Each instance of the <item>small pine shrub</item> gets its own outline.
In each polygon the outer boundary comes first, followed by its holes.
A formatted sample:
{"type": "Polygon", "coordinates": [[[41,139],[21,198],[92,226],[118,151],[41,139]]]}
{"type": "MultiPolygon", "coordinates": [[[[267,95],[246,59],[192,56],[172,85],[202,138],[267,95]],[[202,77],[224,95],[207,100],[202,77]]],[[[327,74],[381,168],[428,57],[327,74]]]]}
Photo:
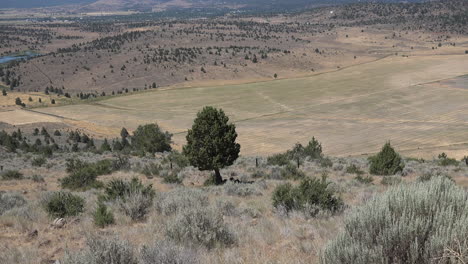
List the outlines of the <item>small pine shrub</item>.
{"type": "Polygon", "coordinates": [[[149,178],[151,178],[155,176],[159,176],[160,172],[162,169],[163,168],[159,165],[155,163],[149,163],[144,166],[141,172],[146,176],[149,178]]]}
{"type": "Polygon", "coordinates": [[[43,157],[38,157],[34,158],[31,162],[31,165],[36,167],[40,167],[44,165],[45,163],[46,165],[47,160],[43,157]]]}
{"type": "Polygon", "coordinates": [[[0,216],[4,214],[6,212],[12,209],[17,208],[23,206],[27,203],[25,199],[20,194],[14,193],[0,192],[0,216]]]}
{"type": "Polygon", "coordinates": [[[16,170],[8,170],[1,174],[2,179],[5,180],[19,180],[24,178],[23,175],[23,174],[16,170]]]}
{"type": "Polygon", "coordinates": [[[358,174],[354,179],[359,182],[365,184],[370,184],[374,181],[373,180],[372,176],[369,175],[369,176],[364,177],[360,174],[358,174]]]}
{"type": "Polygon", "coordinates": [[[267,164],[270,165],[284,166],[289,164],[290,163],[290,159],[289,159],[287,154],[285,153],[280,153],[268,157],[267,160],[267,164]]]}
{"type": "Polygon", "coordinates": [[[335,213],[343,208],[343,202],[340,197],[336,197],[334,191],[329,188],[329,183],[326,179],[326,175],[323,175],[321,180],[314,178],[306,178],[302,180],[298,187],[294,187],[288,183],[283,185],[279,185],[275,190],[273,194],[273,206],[276,208],[280,208],[284,209],[288,212],[292,210],[297,210],[306,212],[309,216],[315,216],[321,210],[335,213]]]}
{"type": "Polygon", "coordinates": [[[142,182],[136,177],[129,180],[131,181],[127,181],[120,179],[113,179],[105,186],[104,191],[104,196],[107,201],[110,201],[118,199],[125,199],[125,197],[135,192],[140,192],[144,195],[154,197],[155,193],[153,189],[151,184],[146,186],[144,186],[142,182]]]}
{"type": "Polygon", "coordinates": [[[281,169],[281,174],[282,178],[287,179],[302,179],[305,177],[305,173],[303,172],[294,165],[292,163],[288,163],[288,165],[281,169]]]}
{"type": "Polygon", "coordinates": [[[61,180],[61,184],[63,188],[74,190],[85,189],[92,187],[99,187],[102,185],[97,181],[97,177],[101,175],[110,174],[113,170],[113,162],[109,160],[102,160],[95,163],[87,163],[80,160],[75,159],[67,160],[67,172],[69,172],[69,175],[61,180]]]}
{"type": "Polygon", "coordinates": [[[31,177],[32,181],[40,183],[38,182],[45,182],[44,177],[43,177],[39,175],[36,174],[31,177]]]}
{"type": "Polygon", "coordinates": [[[381,181],[381,184],[384,185],[388,186],[397,185],[401,183],[402,183],[402,178],[399,176],[384,176],[381,181]]]}
{"type": "Polygon", "coordinates": [[[363,172],[359,167],[354,164],[352,164],[346,168],[346,173],[351,174],[362,175],[364,174],[364,170],[363,172]]]}
{"type": "Polygon", "coordinates": [[[276,208],[282,208],[286,210],[288,212],[299,207],[298,204],[299,202],[297,201],[298,195],[296,195],[296,190],[289,182],[285,184],[280,185],[274,190],[272,198],[273,202],[273,206],[276,208]]]}
{"type": "Polygon", "coordinates": [[[441,166],[458,166],[459,164],[459,163],[456,159],[450,158],[444,153],[440,154],[439,153],[438,159],[439,157],[438,164],[441,166]]]}
{"type": "Polygon", "coordinates": [[[376,175],[394,175],[399,172],[402,172],[405,165],[402,159],[398,153],[392,148],[389,142],[387,142],[378,154],[369,158],[370,164],[370,173],[376,175]]]}
{"type": "Polygon", "coordinates": [[[163,159],[163,164],[171,164],[172,162],[173,167],[176,167],[180,169],[184,168],[190,165],[189,161],[187,157],[181,153],[175,150],[172,150],[170,154],[163,159]]]}
{"type": "MultiPolygon", "coordinates": [[[[333,240],[324,248],[321,258],[321,264],[350,263],[362,264],[373,263],[462,263],[455,259],[441,259],[446,249],[458,248],[459,243],[465,243],[468,236],[468,195],[466,191],[451,181],[442,177],[437,177],[430,181],[394,186],[384,193],[373,198],[364,205],[355,209],[345,218],[344,231],[333,240]]],[[[463,261],[467,260],[465,255],[463,261]]]]}
{"type": "Polygon", "coordinates": [[[103,203],[99,203],[98,206],[93,214],[93,218],[95,225],[101,228],[114,224],[115,221],[114,216],[110,210],[108,210],[107,206],[103,203]]]}
{"type": "Polygon", "coordinates": [[[236,243],[235,235],[232,232],[226,225],[223,220],[223,216],[219,212],[205,208],[200,209],[192,209],[183,211],[176,215],[175,219],[166,226],[166,233],[168,237],[178,242],[196,245],[202,245],[209,249],[219,246],[230,246],[236,243]]]}
{"type": "Polygon", "coordinates": [[[173,184],[180,184],[182,183],[182,179],[179,178],[178,175],[177,171],[170,171],[165,177],[164,175],[163,181],[164,183],[173,184]]]}
{"type": "Polygon", "coordinates": [[[83,212],[84,208],[85,200],[78,196],[68,192],[59,191],[53,193],[47,197],[44,202],[44,206],[45,210],[51,217],[56,218],[61,218],[71,216],[76,216],[83,212]]]}
{"type": "Polygon", "coordinates": [[[333,163],[331,159],[327,157],[324,157],[319,159],[319,165],[323,168],[331,168],[333,165],[333,163]]]}
{"type": "Polygon", "coordinates": [[[452,177],[446,174],[437,173],[433,173],[427,172],[429,173],[425,173],[418,177],[417,180],[419,182],[424,182],[429,181],[437,177],[443,177],[451,181],[454,181],[452,177]]]}

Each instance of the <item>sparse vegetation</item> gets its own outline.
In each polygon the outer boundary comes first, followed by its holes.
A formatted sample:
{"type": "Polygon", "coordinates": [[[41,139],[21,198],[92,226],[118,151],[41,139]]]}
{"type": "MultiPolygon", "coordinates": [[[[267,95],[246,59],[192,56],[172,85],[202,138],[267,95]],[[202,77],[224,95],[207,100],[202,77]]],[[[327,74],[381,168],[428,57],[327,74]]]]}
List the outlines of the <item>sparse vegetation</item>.
{"type": "Polygon", "coordinates": [[[440,259],[447,248],[454,248],[460,243],[464,243],[467,236],[467,193],[451,181],[443,178],[438,178],[426,182],[407,185],[400,185],[391,189],[350,213],[345,220],[345,230],[325,248],[321,259],[322,263],[381,263],[402,263],[411,260],[429,263],[435,259],[440,259]]]}

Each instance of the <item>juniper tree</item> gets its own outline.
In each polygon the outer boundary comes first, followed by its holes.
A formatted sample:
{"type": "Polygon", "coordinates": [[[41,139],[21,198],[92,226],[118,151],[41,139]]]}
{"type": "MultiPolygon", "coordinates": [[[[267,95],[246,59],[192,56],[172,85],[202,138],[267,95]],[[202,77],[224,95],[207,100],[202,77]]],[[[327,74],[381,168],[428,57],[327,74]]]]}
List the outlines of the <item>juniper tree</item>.
{"type": "Polygon", "coordinates": [[[370,173],[377,175],[393,175],[397,173],[402,171],[405,166],[402,159],[398,153],[392,148],[389,142],[387,142],[378,154],[369,158],[370,164],[370,173]]]}
{"type": "Polygon", "coordinates": [[[222,177],[220,173],[220,169],[231,165],[238,158],[240,150],[240,145],[236,142],[237,134],[235,130],[235,124],[229,123],[229,119],[225,114],[223,110],[208,106],[198,113],[196,118],[192,127],[188,132],[186,138],[188,143],[183,147],[183,151],[192,165],[202,170],[214,170],[215,174],[214,182],[217,184],[222,184],[222,177]]]}

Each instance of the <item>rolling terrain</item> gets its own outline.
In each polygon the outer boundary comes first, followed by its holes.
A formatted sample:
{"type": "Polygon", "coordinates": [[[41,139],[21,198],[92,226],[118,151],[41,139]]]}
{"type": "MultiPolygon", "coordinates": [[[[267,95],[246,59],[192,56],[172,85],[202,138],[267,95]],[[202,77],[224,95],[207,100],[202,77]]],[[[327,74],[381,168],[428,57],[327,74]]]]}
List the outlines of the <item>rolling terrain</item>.
{"type": "MultiPolygon", "coordinates": [[[[443,151],[461,157],[465,154],[457,150],[466,148],[468,141],[468,121],[466,116],[468,93],[467,87],[453,86],[446,81],[468,74],[468,62],[465,55],[437,56],[388,57],[377,61],[304,78],[279,80],[236,85],[228,85],[159,90],[105,100],[96,103],[34,109],[35,112],[44,113],[47,120],[50,115],[62,117],[64,122],[71,120],[80,121],[81,128],[110,133],[99,136],[116,137],[122,126],[134,130],[139,124],[156,122],[175,135],[175,143],[179,148],[184,144],[185,134],[197,112],[205,105],[212,105],[224,109],[238,126],[243,155],[266,155],[286,150],[297,141],[304,142],[313,136],[323,141],[329,155],[340,156],[357,155],[376,152],[385,141],[389,140],[405,153],[419,157],[430,158],[443,151]]],[[[0,117],[7,116],[11,113],[2,113],[0,117]]]]}

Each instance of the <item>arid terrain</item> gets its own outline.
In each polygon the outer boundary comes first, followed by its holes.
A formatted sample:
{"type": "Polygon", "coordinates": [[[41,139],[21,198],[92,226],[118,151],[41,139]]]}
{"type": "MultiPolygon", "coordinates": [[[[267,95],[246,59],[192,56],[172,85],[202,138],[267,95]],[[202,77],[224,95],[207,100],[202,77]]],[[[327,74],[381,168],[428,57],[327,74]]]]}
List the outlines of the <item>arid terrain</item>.
{"type": "Polygon", "coordinates": [[[468,202],[468,7],[464,0],[394,3],[307,4],[294,0],[294,8],[282,10],[282,5],[261,8],[242,1],[125,1],[101,0],[49,7],[0,9],[0,202],[0,264],[25,263],[83,264],[88,263],[279,263],[467,263],[468,225],[465,207],[468,202]],[[236,162],[220,167],[224,185],[213,185],[217,168],[199,168],[187,150],[189,136],[206,105],[222,109],[237,133],[234,140],[241,145],[236,162]],[[385,218],[401,228],[396,236],[379,234],[387,229],[372,224],[385,218]],[[354,229],[354,224],[369,227],[369,234],[383,239],[369,242],[354,229]],[[423,244],[417,231],[441,225],[437,232],[427,231],[423,244]],[[397,221],[422,217],[418,224],[397,221]],[[416,207],[416,213],[404,208],[406,203],[416,207]],[[436,208],[450,208],[440,217],[436,208]],[[356,221],[364,215],[375,222],[356,221]],[[384,201],[395,195],[394,203],[384,201]],[[375,214],[370,208],[385,210],[375,214]],[[447,199],[449,206],[440,205],[447,199]]]}

